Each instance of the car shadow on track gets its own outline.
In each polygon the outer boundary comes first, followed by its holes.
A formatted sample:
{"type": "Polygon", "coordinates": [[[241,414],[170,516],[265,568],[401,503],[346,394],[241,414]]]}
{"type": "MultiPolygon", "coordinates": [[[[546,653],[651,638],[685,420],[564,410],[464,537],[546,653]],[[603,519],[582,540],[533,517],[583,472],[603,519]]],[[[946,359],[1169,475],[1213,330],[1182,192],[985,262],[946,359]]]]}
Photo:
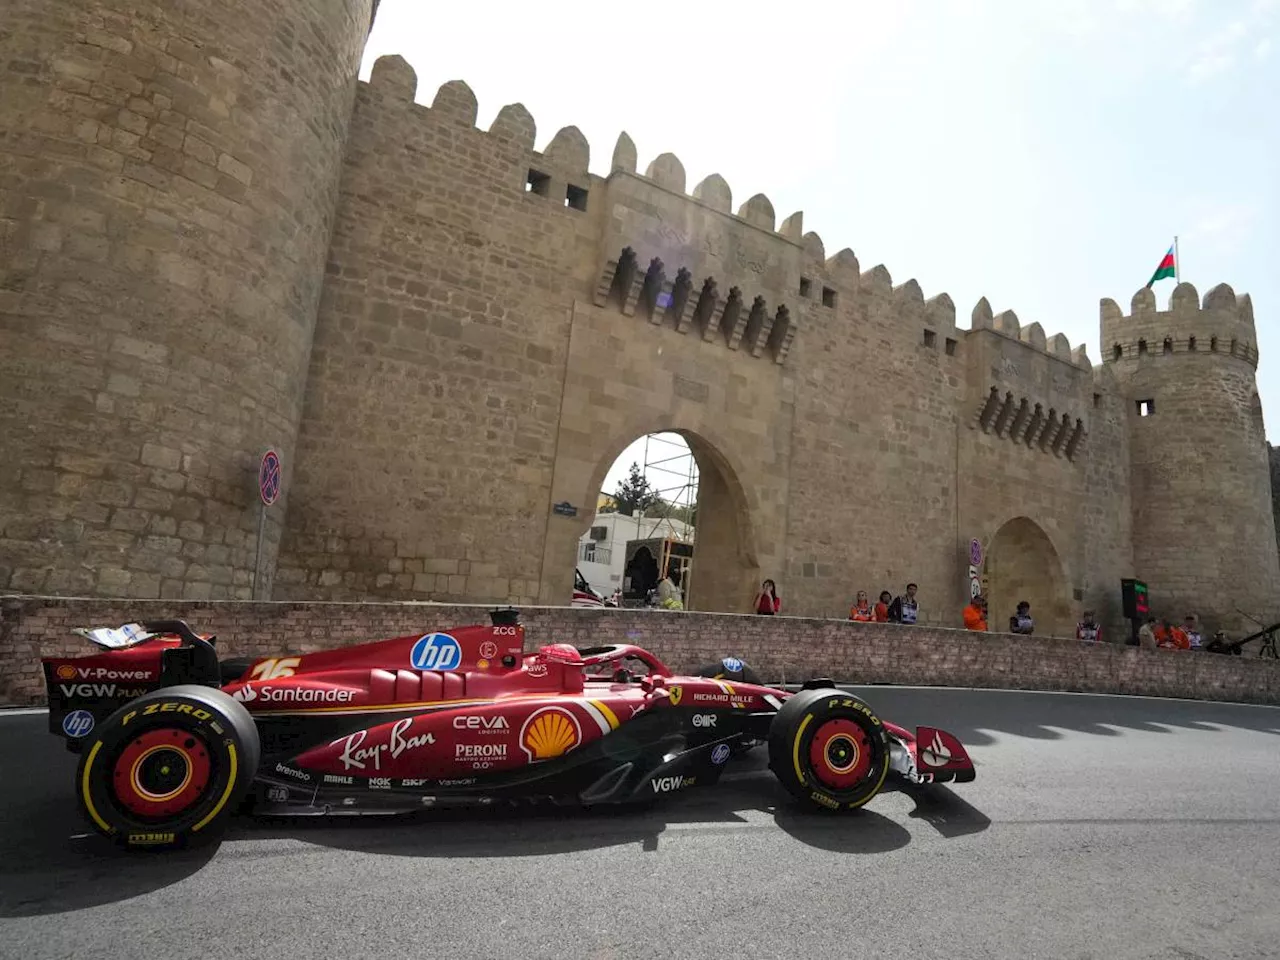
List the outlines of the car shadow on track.
{"type": "Polygon", "coordinates": [[[216,845],[169,853],[125,851],[89,830],[74,800],[64,790],[37,801],[6,807],[0,822],[0,862],[5,865],[0,877],[0,918],[55,914],[113,903],[152,892],[185,879],[203,868],[216,853],[216,845]]]}
{"type": "Polygon", "coordinates": [[[247,818],[237,823],[234,839],[249,840],[273,837],[357,852],[416,857],[516,857],[571,853],[608,847],[637,845],[643,852],[657,851],[663,842],[694,830],[701,836],[723,837],[726,843],[746,842],[758,832],[779,829],[801,843],[830,852],[864,855],[885,853],[907,846],[913,835],[898,821],[873,808],[883,800],[889,808],[904,808],[914,800],[915,808],[906,815],[932,826],[944,839],[984,831],[991,821],[947,788],[938,786],[906,792],[888,788],[863,810],[839,815],[797,804],[765,769],[746,766],[704,791],[696,789],[653,805],[591,808],[492,805],[433,809],[382,817],[247,818]]]}

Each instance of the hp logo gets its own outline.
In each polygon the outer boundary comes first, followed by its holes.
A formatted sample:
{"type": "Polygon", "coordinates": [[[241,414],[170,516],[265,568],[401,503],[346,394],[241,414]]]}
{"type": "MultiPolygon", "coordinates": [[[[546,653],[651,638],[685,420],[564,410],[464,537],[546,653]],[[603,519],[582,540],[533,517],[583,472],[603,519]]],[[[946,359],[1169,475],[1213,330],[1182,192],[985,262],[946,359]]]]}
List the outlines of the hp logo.
{"type": "Polygon", "coordinates": [[[743,660],[733,657],[726,657],[722,659],[722,665],[727,672],[732,673],[740,673],[743,669],[743,660]]]}
{"type": "Polygon", "coordinates": [[[711,760],[714,765],[723,765],[730,758],[731,749],[727,744],[721,743],[714,748],[711,754],[711,760]]]}
{"type": "Polygon", "coordinates": [[[75,738],[82,738],[91,732],[95,724],[93,714],[86,710],[78,709],[66,715],[62,723],[62,730],[67,736],[75,738]]]}
{"type": "Polygon", "coordinates": [[[462,656],[459,642],[449,634],[434,633],[421,637],[415,644],[411,653],[411,663],[414,669],[423,670],[454,670],[461,664],[462,656]]]}

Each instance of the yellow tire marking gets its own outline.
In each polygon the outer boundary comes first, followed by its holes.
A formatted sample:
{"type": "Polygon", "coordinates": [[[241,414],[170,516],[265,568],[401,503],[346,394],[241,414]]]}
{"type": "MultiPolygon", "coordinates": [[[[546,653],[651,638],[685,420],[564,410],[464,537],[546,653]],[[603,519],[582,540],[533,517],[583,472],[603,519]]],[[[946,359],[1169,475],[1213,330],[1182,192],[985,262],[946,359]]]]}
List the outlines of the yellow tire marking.
{"type": "Polygon", "coordinates": [[[109,835],[115,832],[102,818],[97,811],[92,799],[90,789],[90,774],[94,761],[102,746],[102,742],[98,740],[91,749],[85,764],[81,785],[83,799],[87,810],[95,824],[105,833],[109,835]]]}
{"type": "Polygon", "coordinates": [[[800,765],[800,744],[804,731],[813,718],[812,714],[807,714],[802,722],[793,740],[793,765],[799,781],[802,785],[806,783],[807,779],[800,765]]]}
{"type": "Polygon", "coordinates": [[[219,814],[227,802],[235,786],[238,767],[237,753],[234,744],[228,742],[227,747],[230,768],[227,785],[222,795],[213,809],[202,819],[191,828],[193,833],[197,832],[207,825],[215,816],[219,814]]]}
{"type": "Polygon", "coordinates": [[[595,700],[590,700],[589,702],[599,710],[604,715],[608,722],[611,729],[617,729],[619,725],[619,720],[615,714],[603,701],[595,700]]]}

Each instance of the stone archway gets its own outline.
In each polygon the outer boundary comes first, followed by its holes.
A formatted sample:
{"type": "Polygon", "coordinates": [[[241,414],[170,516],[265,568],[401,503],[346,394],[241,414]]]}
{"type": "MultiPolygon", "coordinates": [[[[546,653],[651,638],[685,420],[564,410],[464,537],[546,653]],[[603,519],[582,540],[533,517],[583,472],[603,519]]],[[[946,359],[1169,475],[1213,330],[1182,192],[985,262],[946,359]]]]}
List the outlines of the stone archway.
{"type": "Polygon", "coordinates": [[[1068,580],[1057,550],[1044,530],[1031,519],[1024,516],[1009,520],[998,529],[987,549],[983,575],[988,599],[989,630],[1008,633],[1008,620],[1014,613],[1019,602],[1025,600],[1030,604],[1037,635],[1074,636],[1074,617],[1068,580]]]}
{"type": "MultiPolygon", "coordinates": [[[[605,448],[588,470],[576,469],[577,477],[571,484],[566,476],[561,489],[577,490],[573,503],[593,506],[611,465],[635,439],[649,433],[676,433],[685,440],[698,466],[699,478],[694,554],[685,588],[687,610],[746,613],[760,581],[761,570],[750,496],[741,478],[742,469],[724,449],[702,429],[696,431],[664,421],[630,429],[605,448]]],[[[583,509],[573,521],[549,527],[544,565],[542,603],[560,603],[568,587],[560,582],[572,578],[578,540],[590,525],[595,509],[583,509]]]]}

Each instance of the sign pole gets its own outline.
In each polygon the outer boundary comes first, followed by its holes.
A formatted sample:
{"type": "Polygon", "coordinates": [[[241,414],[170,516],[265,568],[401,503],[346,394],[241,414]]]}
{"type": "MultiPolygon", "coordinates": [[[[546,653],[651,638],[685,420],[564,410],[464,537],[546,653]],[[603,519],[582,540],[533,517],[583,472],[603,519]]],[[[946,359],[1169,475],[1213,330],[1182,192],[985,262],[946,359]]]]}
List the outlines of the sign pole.
{"type": "Polygon", "coordinates": [[[260,589],[262,556],[264,544],[267,508],[265,503],[260,502],[259,509],[259,517],[255,566],[253,585],[253,596],[255,600],[262,599],[260,589]]]}

